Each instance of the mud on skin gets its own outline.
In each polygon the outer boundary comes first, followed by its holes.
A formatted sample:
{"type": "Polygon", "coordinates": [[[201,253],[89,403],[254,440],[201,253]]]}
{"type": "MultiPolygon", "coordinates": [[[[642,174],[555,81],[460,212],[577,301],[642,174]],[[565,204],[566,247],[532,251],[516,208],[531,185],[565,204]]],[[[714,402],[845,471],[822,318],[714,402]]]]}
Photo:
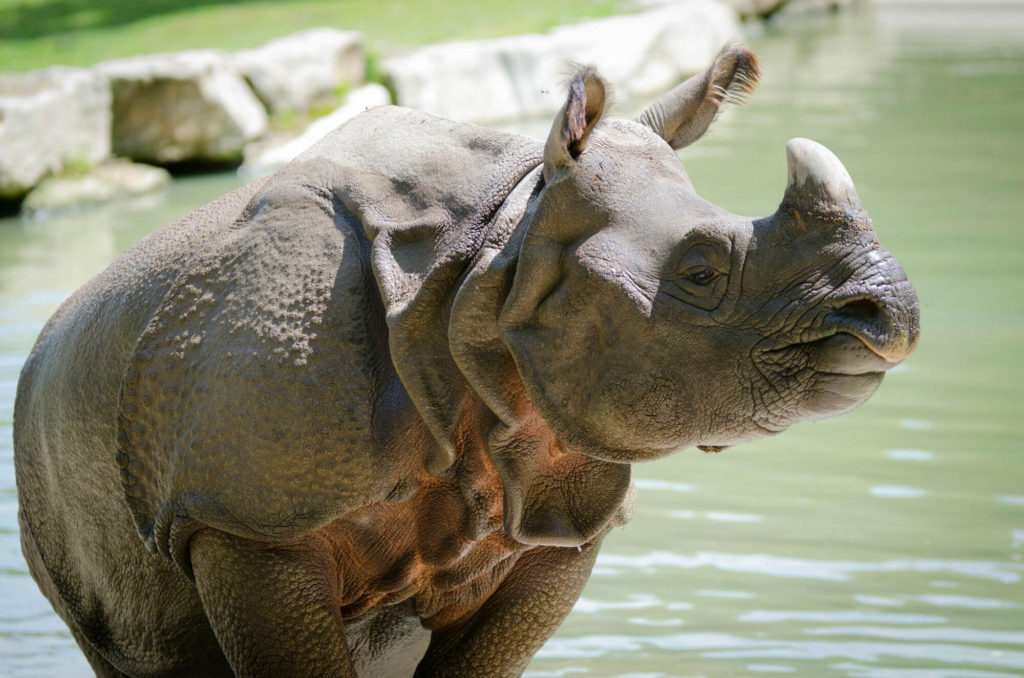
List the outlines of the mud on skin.
{"type": "Polygon", "coordinates": [[[632,514],[631,465],[692,446],[715,450],[782,431],[796,422],[840,414],[865,402],[888,370],[915,349],[919,329],[918,299],[898,263],[878,242],[845,168],[826,148],[803,138],[788,143],[788,186],[777,213],[758,220],[734,215],[699,198],[675,151],[701,138],[721,107],[753,91],[759,74],[756,58],[739,45],[727,45],[707,71],[685,81],[633,121],[605,118],[606,85],[590,68],[576,74],[545,144],[394,107],[376,108],[352,120],[283,170],[221,198],[146,238],[70,298],[47,323],[22,372],[15,410],[15,455],[23,549],[33,575],[100,676],[518,676],[578,599],[604,535],[632,514]]]}

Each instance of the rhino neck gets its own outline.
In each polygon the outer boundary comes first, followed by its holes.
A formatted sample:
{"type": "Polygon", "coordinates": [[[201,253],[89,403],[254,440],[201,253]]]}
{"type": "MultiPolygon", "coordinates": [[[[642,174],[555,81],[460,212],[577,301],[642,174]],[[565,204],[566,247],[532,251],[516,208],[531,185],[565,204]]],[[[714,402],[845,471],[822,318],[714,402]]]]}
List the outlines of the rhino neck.
{"type": "Polygon", "coordinates": [[[346,178],[366,179],[353,190],[342,193],[347,208],[357,216],[371,242],[370,255],[374,277],[384,307],[391,361],[409,396],[436,443],[425,459],[427,470],[437,476],[451,466],[456,457],[459,426],[465,407],[465,395],[470,389],[450,353],[448,320],[454,302],[466,276],[475,266],[483,251],[506,239],[521,216],[521,211],[534,187],[540,156],[540,146],[518,146],[513,152],[492,159],[485,175],[475,169],[479,194],[472,200],[462,199],[458,205],[447,205],[436,195],[400,195],[393,205],[373,200],[383,183],[395,184],[393,178],[370,173],[346,173],[346,178]]]}
{"type": "Polygon", "coordinates": [[[510,423],[515,418],[507,392],[494,386],[507,382],[509,369],[515,370],[511,357],[500,336],[498,318],[510,292],[518,261],[520,248],[530,221],[528,211],[531,201],[543,187],[542,169],[538,166],[516,186],[494,220],[483,245],[462,279],[448,307],[447,339],[449,349],[461,373],[475,393],[499,419],[510,423]]]}
{"type": "Polygon", "coordinates": [[[633,507],[630,467],[589,457],[564,445],[532,403],[512,356],[499,331],[499,316],[512,288],[522,243],[531,220],[533,202],[543,185],[539,167],[517,186],[496,218],[483,247],[462,280],[449,310],[448,337],[450,352],[473,395],[484,406],[489,417],[486,449],[502,480],[505,529],[510,536],[521,543],[560,546],[579,546],[592,540],[612,525],[626,522],[633,507]],[[585,486],[579,493],[562,492],[567,487],[579,489],[585,486]]]}

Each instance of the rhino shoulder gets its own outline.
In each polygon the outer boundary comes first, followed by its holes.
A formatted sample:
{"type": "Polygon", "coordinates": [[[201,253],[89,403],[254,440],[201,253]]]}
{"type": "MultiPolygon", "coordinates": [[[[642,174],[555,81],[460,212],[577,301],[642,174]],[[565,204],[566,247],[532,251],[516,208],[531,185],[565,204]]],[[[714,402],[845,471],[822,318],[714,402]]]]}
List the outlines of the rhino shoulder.
{"type": "Polygon", "coordinates": [[[255,190],[233,221],[215,231],[182,267],[139,336],[125,369],[117,418],[117,460],[127,501],[140,533],[152,549],[163,552],[187,569],[187,537],[204,524],[244,537],[275,540],[295,537],[313,530],[360,505],[386,497],[393,479],[373,418],[381,399],[401,401],[387,355],[386,332],[369,262],[369,244],[358,221],[325,183],[323,164],[314,162],[271,177],[255,190]]]}

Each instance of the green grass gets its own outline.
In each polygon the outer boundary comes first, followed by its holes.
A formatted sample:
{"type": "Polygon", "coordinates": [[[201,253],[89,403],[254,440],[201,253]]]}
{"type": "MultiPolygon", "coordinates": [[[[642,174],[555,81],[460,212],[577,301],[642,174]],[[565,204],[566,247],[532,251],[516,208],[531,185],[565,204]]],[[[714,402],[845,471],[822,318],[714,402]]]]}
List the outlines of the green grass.
{"type": "Polygon", "coordinates": [[[621,13],[623,0],[519,0],[515,2],[488,0],[201,0],[0,0],[0,71],[23,71],[58,64],[86,66],[105,60],[150,53],[212,47],[231,50],[247,48],[301,29],[323,26],[362,31],[373,49],[386,52],[400,47],[454,39],[475,39],[546,30],[557,25],[621,13]]]}

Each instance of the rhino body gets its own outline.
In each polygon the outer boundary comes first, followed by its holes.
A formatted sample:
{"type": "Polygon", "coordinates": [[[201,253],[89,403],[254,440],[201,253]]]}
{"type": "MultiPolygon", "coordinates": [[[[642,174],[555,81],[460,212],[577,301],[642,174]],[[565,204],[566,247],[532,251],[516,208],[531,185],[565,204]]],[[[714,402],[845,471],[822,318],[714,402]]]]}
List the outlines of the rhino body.
{"type": "Polygon", "coordinates": [[[917,342],[918,302],[902,270],[878,243],[846,172],[830,152],[806,139],[790,142],[790,183],[778,213],[762,220],[735,216],[700,199],[673,150],[700,138],[722,103],[754,87],[757,61],[741,47],[728,46],[710,68],[656,102],[638,121],[603,120],[604,84],[592,70],[578,73],[546,143],[391,107],[374,109],[351,121],[283,170],[225,196],[144,239],[69,299],[47,323],[22,372],[15,410],[15,455],[23,549],[32,573],[99,675],[517,676],[579,598],[604,534],[630,517],[633,499],[630,466],[691,445],[713,450],[778,432],[798,421],[843,413],[862,403],[917,342]]]}

